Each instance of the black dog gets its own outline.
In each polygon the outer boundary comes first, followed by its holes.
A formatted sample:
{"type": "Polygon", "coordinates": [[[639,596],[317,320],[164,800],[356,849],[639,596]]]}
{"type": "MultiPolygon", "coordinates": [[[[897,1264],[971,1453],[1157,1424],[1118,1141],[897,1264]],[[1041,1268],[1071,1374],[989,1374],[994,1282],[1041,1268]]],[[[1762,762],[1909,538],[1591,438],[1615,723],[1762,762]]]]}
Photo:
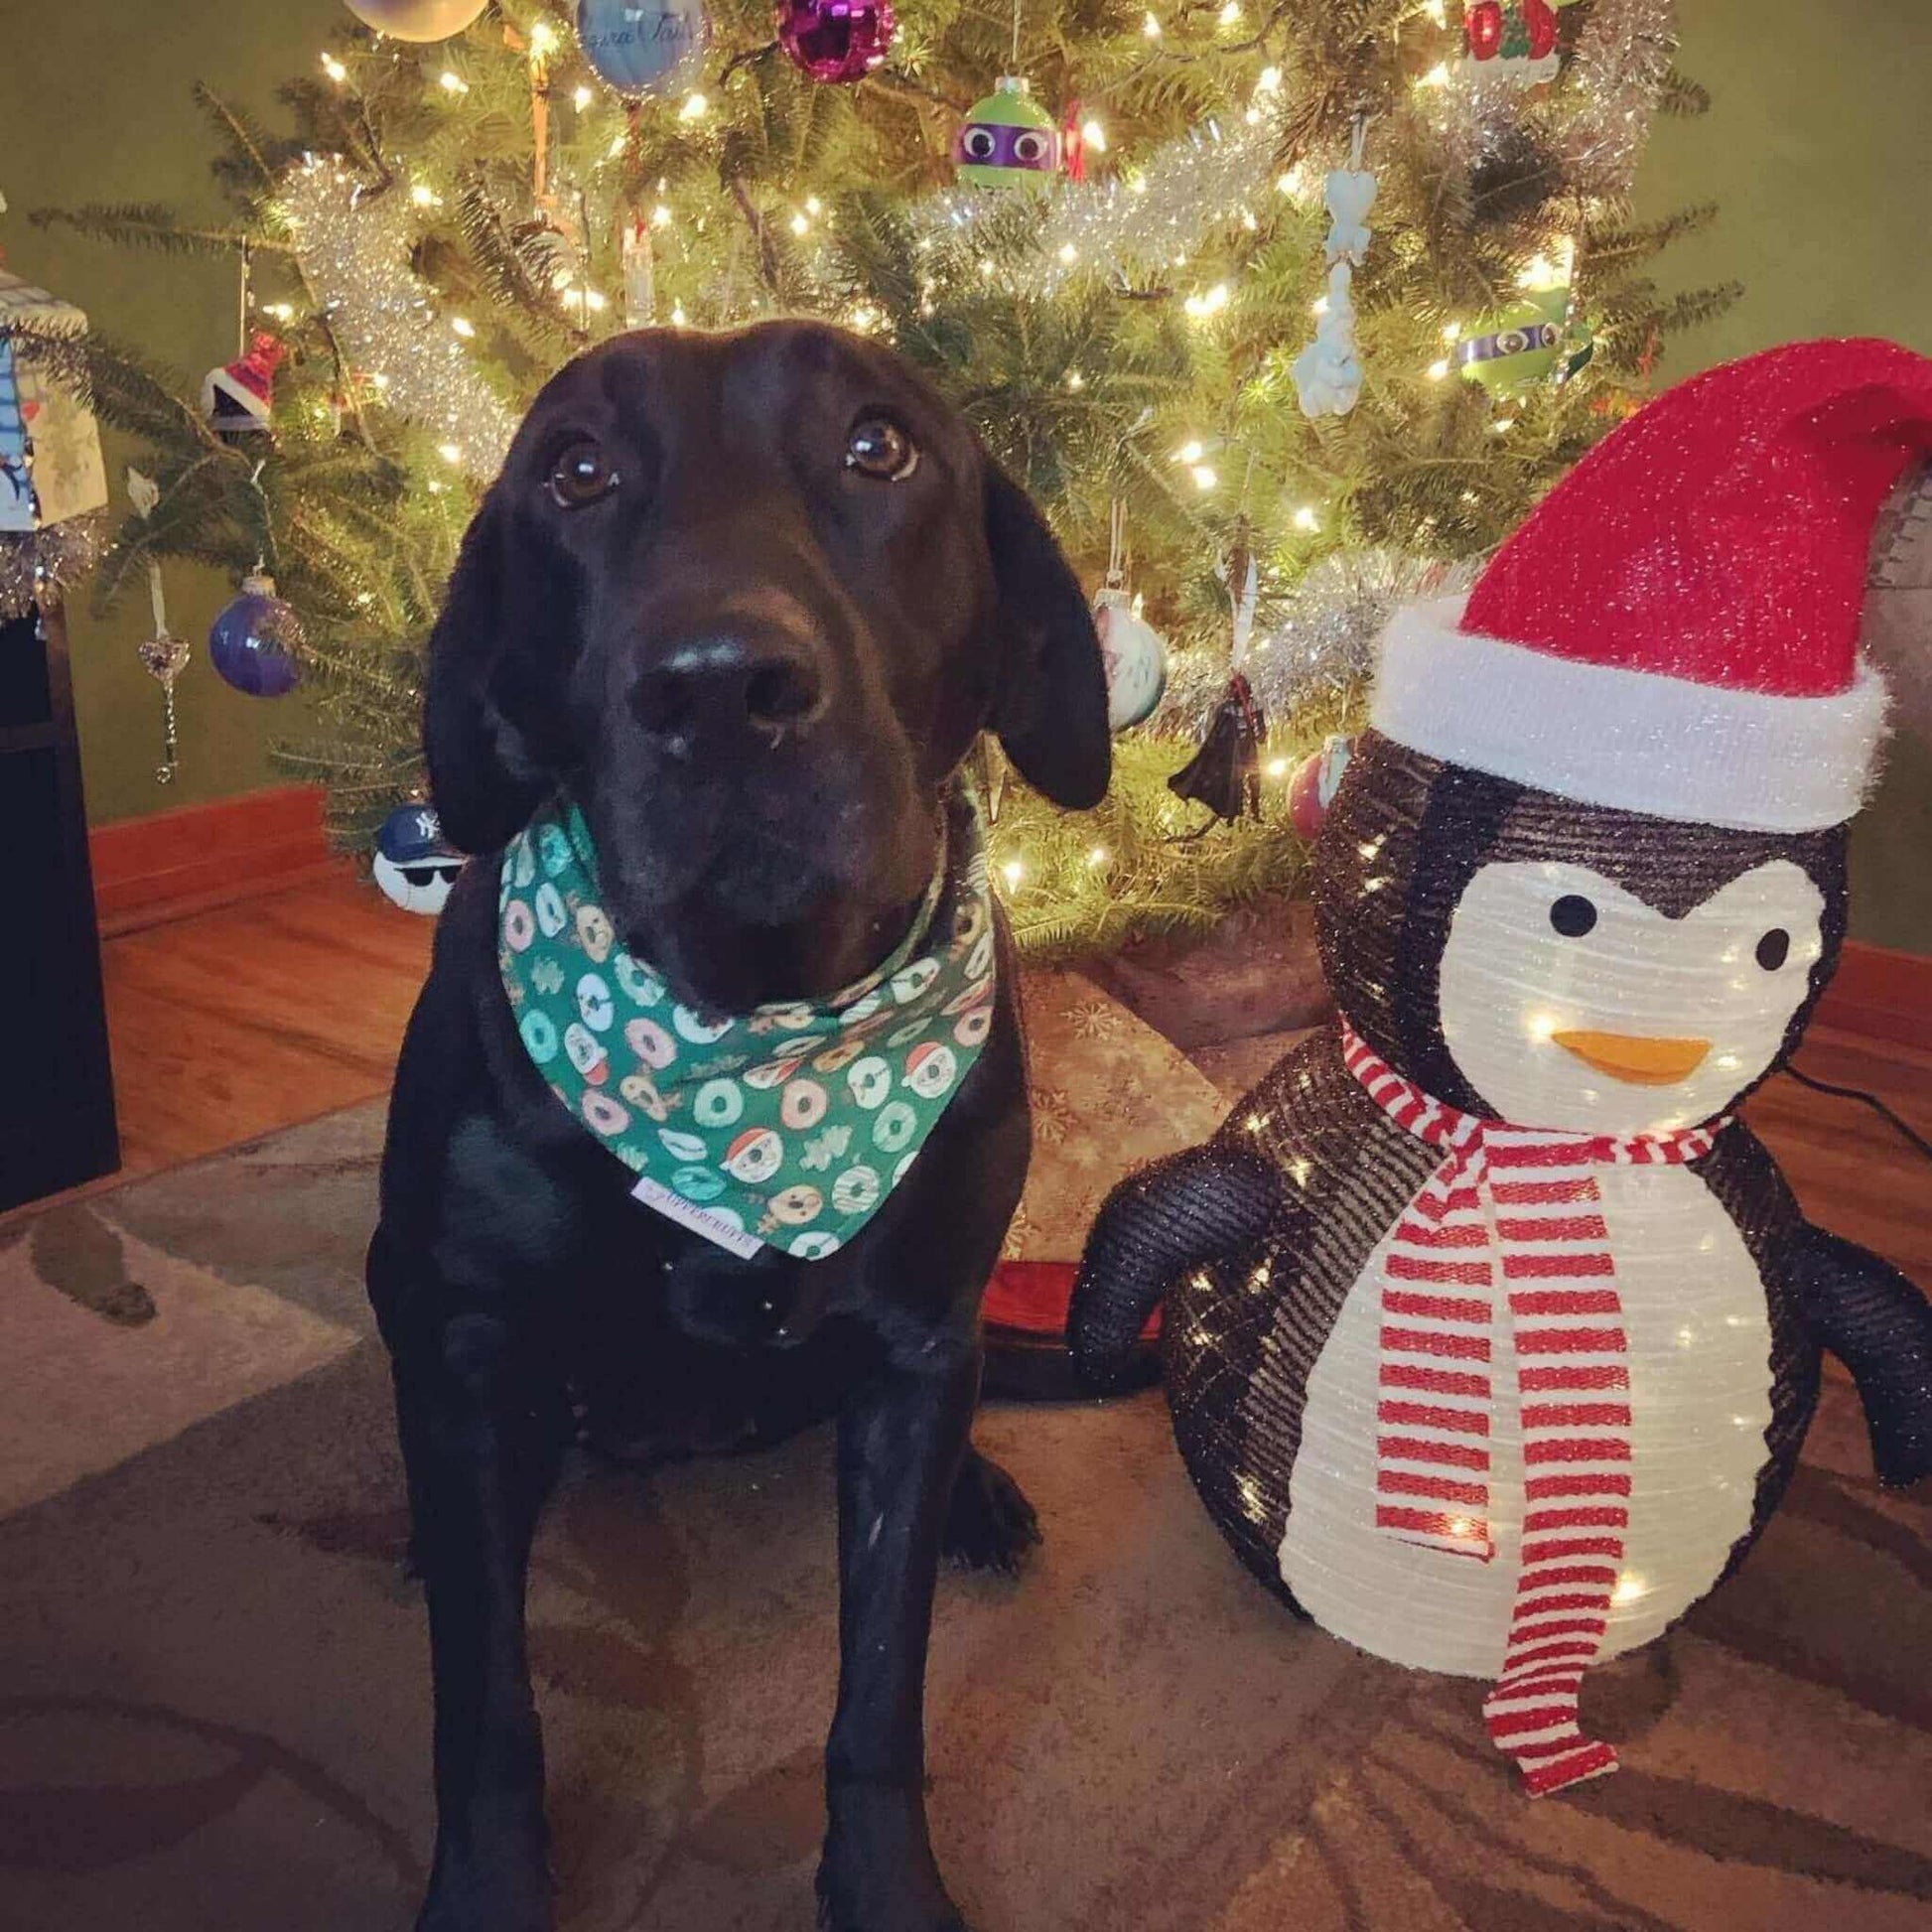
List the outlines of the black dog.
{"type": "Polygon", "coordinates": [[[532,1529],[583,1408],[601,1433],[657,1455],[763,1443],[836,1415],[842,1669],[827,1755],[828,1828],[818,1881],[822,1921],[841,1932],[933,1932],[962,1926],[930,1854],[923,1802],[922,1691],[935,1573],[942,1552],[1011,1568],[1036,1532],[1023,1495],[968,1444],[980,1376],[977,1306],[1024,1182],[1031,1143],[1012,963],[1003,931],[998,1009],[984,1049],[904,1180],[843,1251],[809,1262],[765,1250],[744,1262],[628,1198],[629,1173],[548,1091],[519,1042],[496,965],[496,854],[559,788],[584,809],[617,938],[700,1013],[826,996],[866,974],[909,929],[937,861],[937,800],[985,728],[1030,782],[1066,807],[1095,804],[1110,775],[1102,664],[1083,596],[1044,525],[952,409],[891,352],[816,325],[770,324],[724,336],[640,332],[584,354],[544,389],[470,532],[430,653],[425,734],[434,797],[451,840],[478,856],[452,894],[398,1067],[369,1289],[390,1353],[433,1645],[438,1841],[421,1932],[535,1932],[551,1923],[539,1730],[527,1675],[522,1598],[532,1529]]]}

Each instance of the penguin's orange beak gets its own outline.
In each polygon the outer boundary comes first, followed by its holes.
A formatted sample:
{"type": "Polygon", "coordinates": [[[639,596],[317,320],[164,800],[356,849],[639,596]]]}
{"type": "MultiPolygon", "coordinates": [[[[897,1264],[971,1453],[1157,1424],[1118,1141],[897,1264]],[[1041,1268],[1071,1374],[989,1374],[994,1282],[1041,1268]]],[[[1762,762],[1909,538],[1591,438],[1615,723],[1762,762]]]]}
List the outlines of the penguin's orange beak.
{"type": "Polygon", "coordinates": [[[1712,1043],[1709,1039],[1641,1036],[1590,1031],[1554,1032],[1552,1040],[1595,1070],[1626,1083],[1640,1085],[1668,1085],[1688,1077],[1707,1056],[1712,1043]]]}

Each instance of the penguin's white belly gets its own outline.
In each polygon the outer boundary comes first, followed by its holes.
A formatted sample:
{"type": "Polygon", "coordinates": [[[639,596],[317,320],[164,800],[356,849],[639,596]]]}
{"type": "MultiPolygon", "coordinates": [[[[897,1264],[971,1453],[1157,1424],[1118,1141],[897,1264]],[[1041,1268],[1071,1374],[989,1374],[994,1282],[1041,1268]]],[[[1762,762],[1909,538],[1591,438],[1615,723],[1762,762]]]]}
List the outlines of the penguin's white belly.
{"type": "MultiPolygon", "coordinates": [[[[1651,1640],[1711,1588],[1749,1523],[1771,1416],[1770,1338],[1765,1293],[1754,1263],[1728,1215],[1697,1176],[1681,1167],[1611,1167],[1596,1171],[1629,1348],[1632,1493],[1621,1573],[1600,1654],[1607,1657],[1651,1640]]],[[[1352,1289],[1311,1374],[1280,1558],[1284,1581],[1318,1624],[1362,1649],[1415,1668],[1492,1679],[1500,1674],[1517,1576],[1524,1510],[1522,1449],[1513,1344],[1506,1307],[1492,1329],[1489,1520],[1496,1551],[1489,1563],[1405,1542],[1375,1528],[1380,1275],[1392,1228],[1352,1289]]]]}

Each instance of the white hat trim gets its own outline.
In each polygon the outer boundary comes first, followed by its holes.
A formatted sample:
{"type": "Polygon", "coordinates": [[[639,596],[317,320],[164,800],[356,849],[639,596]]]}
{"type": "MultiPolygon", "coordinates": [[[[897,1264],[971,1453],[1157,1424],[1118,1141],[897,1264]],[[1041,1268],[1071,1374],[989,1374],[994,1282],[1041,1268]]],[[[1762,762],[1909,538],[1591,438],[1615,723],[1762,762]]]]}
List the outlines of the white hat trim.
{"type": "Polygon", "coordinates": [[[1457,627],[1465,600],[1456,597],[1400,609],[1384,631],[1370,721],[1376,732],[1429,756],[1586,803],[1678,820],[1768,832],[1807,832],[1844,823],[1861,807],[1884,733],[1887,696],[1881,675],[1863,661],[1850,689],[1827,697],[1792,697],[1704,684],[1680,677],[1591,664],[1508,641],[1464,633],[1457,627]]]}

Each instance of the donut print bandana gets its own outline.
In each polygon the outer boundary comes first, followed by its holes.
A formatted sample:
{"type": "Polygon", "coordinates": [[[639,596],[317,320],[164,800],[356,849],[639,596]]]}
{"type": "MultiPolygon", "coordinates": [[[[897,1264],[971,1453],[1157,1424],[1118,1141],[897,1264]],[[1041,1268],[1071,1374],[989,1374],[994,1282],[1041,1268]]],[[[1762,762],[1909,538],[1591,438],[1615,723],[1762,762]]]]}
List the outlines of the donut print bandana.
{"type": "Polygon", "coordinates": [[[1685,1164],[1705,1157],[1725,1124],[1655,1135],[1616,1137],[1525,1129],[1461,1113],[1427,1096],[1384,1061],[1342,1021],[1343,1060],[1366,1091],[1398,1124],[1446,1156],[1400,1220],[1382,1266],[1376,1528],[1403,1540],[1490,1562],[1488,1435],[1497,1394],[1489,1372],[1497,1289],[1502,1289],[1513,1336],[1525,1473],[1524,1541],[1502,1673],[1483,1707],[1491,1742],[1516,1760],[1530,1795],[1539,1797],[1618,1768],[1614,1749],[1581,1731],[1577,1707],[1584,1671],[1598,1655],[1629,1523],[1632,1413],[1621,1303],[1594,1169],[1604,1164],[1685,1164]]]}
{"type": "Polygon", "coordinates": [[[639,1201],[745,1259],[769,1246],[804,1260],[832,1255],[864,1227],[904,1174],[978,1057],[993,1021],[996,947],[984,839],[975,803],[962,792],[949,801],[944,861],[906,942],[876,972],[822,1004],[773,1005],[714,1021],[676,1002],[659,975],[621,947],[600,901],[593,842],[579,809],[561,800],[547,806],[504,852],[499,897],[500,973],[526,1053],[560,1102],[639,1177],[632,1191],[639,1201]]]}

